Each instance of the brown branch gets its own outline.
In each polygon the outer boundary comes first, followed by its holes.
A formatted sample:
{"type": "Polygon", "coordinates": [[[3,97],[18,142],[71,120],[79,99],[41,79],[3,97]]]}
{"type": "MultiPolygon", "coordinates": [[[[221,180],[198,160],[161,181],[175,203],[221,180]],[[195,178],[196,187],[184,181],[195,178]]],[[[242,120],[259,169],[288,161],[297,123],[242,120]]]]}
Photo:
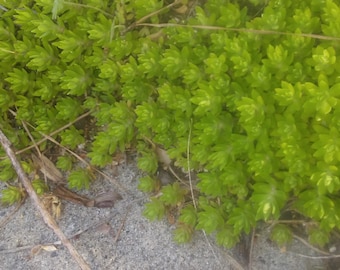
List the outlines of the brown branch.
{"type": "Polygon", "coordinates": [[[291,253],[298,256],[311,259],[333,259],[340,258],[340,254],[338,255],[321,256],[313,256],[301,254],[300,253],[290,252],[291,253]]]}
{"type": "MultiPolygon", "coordinates": [[[[38,132],[45,138],[43,139],[48,140],[52,142],[65,150],[75,157],[87,166],[94,169],[97,172],[107,179],[118,188],[125,192],[127,192],[126,188],[125,188],[119,183],[101,171],[97,169],[90,165],[87,161],[71,150],[61,144],[51,137],[51,135],[47,135],[39,131],[38,132]]],[[[26,124],[32,128],[36,130],[36,129],[34,126],[27,122],[26,124]]],[[[54,131],[53,134],[57,132],[55,131],[54,131]]],[[[39,142],[35,143],[38,144],[39,144],[39,142]]],[[[58,131],[61,129],[57,130],[58,131]]]]}
{"type": "Polygon", "coordinates": [[[130,25],[127,29],[124,30],[124,34],[129,31],[133,28],[139,25],[144,22],[148,19],[155,15],[156,15],[176,5],[181,2],[179,0],[175,0],[174,2],[168,5],[146,15],[130,25]]]}
{"type": "Polygon", "coordinates": [[[121,224],[117,232],[116,233],[115,239],[114,239],[113,243],[116,244],[118,240],[125,225],[127,218],[129,212],[130,212],[132,205],[129,205],[127,209],[124,217],[121,222],[121,224]]]}
{"type": "Polygon", "coordinates": [[[64,234],[50,214],[43,205],[34,190],[31,183],[27,177],[24,171],[16,157],[14,152],[11,148],[11,143],[0,129],[0,142],[11,162],[13,167],[31,199],[41,214],[45,223],[49,226],[60,239],[64,245],[69,251],[72,256],[77,262],[81,269],[86,270],[90,270],[89,266],[83,258],[74,247],[64,234]]]}
{"type": "Polygon", "coordinates": [[[293,238],[294,238],[298,240],[306,246],[319,253],[324,255],[328,256],[331,254],[327,252],[326,252],[315,247],[307,242],[307,241],[300,237],[294,234],[293,233],[293,238]]]}
{"type": "Polygon", "coordinates": [[[17,211],[18,211],[25,201],[27,195],[25,193],[25,196],[19,201],[21,202],[18,202],[16,207],[2,220],[0,222],[0,228],[6,224],[7,224],[17,211]]]}
{"type": "Polygon", "coordinates": [[[199,25],[188,25],[172,23],[161,23],[157,24],[149,23],[139,23],[134,25],[134,27],[146,26],[158,28],[178,27],[187,28],[197,29],[210,30],[221,30],[235,32],[239,32],[250,33],[260,35],[278,35],[298,37],[304,37],[323,40],[339,41],[340,37],[326,36],[325,35],[313,34],[301,33],[283,32],[271,30],[252,29],[240,28],[229,28],[217,26],[199,25]]]}
{"type": "Polygon", "coordinates": [[[252,231],[250,246],[249,251],[248,266],[248,270],[252,270],[253,266],[253,253],[255,237],[255,228],[253,228],[252,231]]]}
{"type": "MultiPolygon", "coordinates": [[[[54,131],[49,134],[49,137],[51,137],[54,135],[59,133],[72,125],[78,121],[86,117],[92,113],[93,111],[92,112],[91,110],[87,112],[79,116],[79,117],[63,126],[60,128],[54,131]]],[[[49,139],[48,138],[47,136],[44,136],[44,138],[38,141],[34,144],[18,151],[15,153],[18,154],[22,153],[28,150],[36,147],[36,145],[39,145],[49,139]]],[[[9,111],[12,113],[15,117],[17,113],[12,110],[9,111]]],[[[37,129],[31,125],[28,122],[27,124],[35,129],[37,129]]]]}

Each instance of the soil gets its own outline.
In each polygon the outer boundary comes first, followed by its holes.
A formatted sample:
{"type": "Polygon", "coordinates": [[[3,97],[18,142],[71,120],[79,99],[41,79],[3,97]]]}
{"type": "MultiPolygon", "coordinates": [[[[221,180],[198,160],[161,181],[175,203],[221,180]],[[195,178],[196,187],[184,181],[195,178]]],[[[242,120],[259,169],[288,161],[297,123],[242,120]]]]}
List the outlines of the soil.
{"type": "MultiPolygon", "coordinates": [[[[212,236],[206,236],[200,231],[196,232],[192,242],[182,245],[175,244],[172,240],[172,233],[175,227],[164,220],[157,222],[151,222],[142,216],[144,205],[148,200],[148,195],[137,190],[138,180],[141,175],[136,166],[135,161],[121,164],[113,168],[107,168],[104,172],[112,177],[112,181],[99,178],[92,185],[91,190],[83,195],[94,196],[108,190],[117,191],[122,195],[123,199],[115,204],[114,208],[90,208],[63,201],[63,209],[58,224],[63,231],[71,240],[75,247],[88,263],[92,269],[119,269],[123,270],[134,269],[151,269],[212,270],[247,269],[250,264],[252,270],[298,270],[337,269],[335,265],[328,265],[330,261],[315,258],[321,255],[295,238],[285,250],[280,250],[276,245],[269,241],[269,232],[265,230],[257,231],[254,238],[251,255],[249,259],[249,238],[232,250],[228,250],[216,245],[212,236]],[[125,191],[120,190],[116,187],[115,182],[119,183],[124,187],[125,191]]],[[[66,248],[62,246],[56,236],[43,222],[38,212],[32,204],[30,198],[15,212],[8,223],[0,227],[0,270],[29,270],[52,269],[57,270],[78,269],[77,265],[66,248]]],[[[15,206],[7,207],[1,206],[0,211],[0,222],[11,213],[15,206]]]]}

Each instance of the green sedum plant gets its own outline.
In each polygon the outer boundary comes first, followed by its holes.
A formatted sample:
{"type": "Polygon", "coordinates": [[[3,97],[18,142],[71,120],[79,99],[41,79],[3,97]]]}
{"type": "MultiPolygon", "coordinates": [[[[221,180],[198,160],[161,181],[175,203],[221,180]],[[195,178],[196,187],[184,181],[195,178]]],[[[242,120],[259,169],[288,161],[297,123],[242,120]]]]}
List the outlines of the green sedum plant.
{"type": "MultiPolygon", "coordinates": [[[[150,175],[141,179],[139,188],[146,192],[158,192],[145,207],[145,215],[152,220],[160,219],[176,209],[177,227],[174,233],[176,242],[188,242],[195,230],[201,229],[216,235],[217,242],[227,247],[235,245],[243,233],[247,233],[263,222],[277,222],[271,237],[281,246],[291,239],[291,228],[279,223],[284,216],[297,214],[313,224],[313,228],[307,231],[311,242],[322,246],[328,242],[332,232],[340,229],[339,163],[340,93],[339,70],[340,7],[335,0],[282,1],[259,1],[209,0],[191,9],[184,0],[173,5],[168,1],[106,1],[92,0],[87,3],[45,0],[27,1],[16,0],[2,5],[0,28],[0,74],[3,79],[0,83],[1,127],[18,150],[32,144],[21,124],[27,121],[36,128],[30,131],[36,141],[74,120],[90,110],[96,132],[89,144],[84,127],[75,124],[52,136],[66,147],[76,150],[79,144],[87,143],[88,156],[94,166],[104,166],[110,162],[115,152],[130,148],[138,149],[138,167],[150,175]],[[198,172],[197,179],[161,186],[155,177],[160,160],[150,142],[164,148],[175,165],[188,173],[198,172]],[[179,5],[187,9],[188,13],[179,12],[179,5]],[[193,189],[188,188],[197,182],[193,189]]],[[[88,187],[90,182],[80,170],[71,173],[70,185],[77,188],[88,187]]],[[[0,178],[7,182],[14,174],[9,164],[4,158],[0,163],[1,169],[0,178]]],[[[72,162],[66,157],[60,157],[57,164],[62,169],[71,170],[72,162]]],[[[47,142],[40,144],[41,150],[50,147],[47,142]]]]}

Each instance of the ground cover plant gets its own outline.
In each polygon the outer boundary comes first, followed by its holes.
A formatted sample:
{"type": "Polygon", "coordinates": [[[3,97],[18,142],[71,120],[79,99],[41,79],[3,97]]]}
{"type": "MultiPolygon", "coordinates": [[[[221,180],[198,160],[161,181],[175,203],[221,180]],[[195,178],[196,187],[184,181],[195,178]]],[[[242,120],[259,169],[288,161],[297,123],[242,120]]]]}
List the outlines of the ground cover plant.
{"type": "MultiPolygon", "coordinates": [[[[92,165],[100,167],[109,164],[117,151],[136,148],[138,155],[138,166],[149,175],[140,180],[140,189],[151,194],[151,201],[146,206],[145,215],[153,220],[167,217],[178,225],[173,237],[179,242],[189,241],[194,231],[200,229],[216,235],[217,242],[227,247],[235,245],[243,233],[249,234],[259,223],[266,222],[273,224],[272,235],[277,244],[284,245],[292,238],[292,230],[285,221],[296,219],[296,225],[300,222],[311,243],[323,246],[328,243],[332,234],[340,228],[339,134],[340,122],[340,61],[338,56],[340,41],[340,7],[335,0],[224,1],[220,0],[194,1],[123,0],[119,1],[99,0],[80,1],[18,0],[1,3],[0,40],[0,107],[1,113],[0,126],[17,150],[24,149],[39,141],[40,152],[50,150],[52,146],[47,140],[40,142],[46,134],[72,151],[85,152],[92,165]],[[169,171],[174,179],[166,182],[156,173],[164,169],[169,171]]],[[[58,152],[57,167],[70,172],[69,183],[70,188],[88,188],[91,180],[82,170],[72,170],[72,157],[66,152],[58,152]]],[[[10,181],[16,177],[9,161],[1,149],[0,176],[1,181],[10,181]]],[[[3,202],[12,203],[20,199],[23,190],[13,184],[1,193],[3,202]]],[[[22,163],[28,173],[33,170],[28,149],[21,152],[22,163]]],[[[43,181],[36,179],[33,183],[37,191],[44,192],[43,181]]]]}

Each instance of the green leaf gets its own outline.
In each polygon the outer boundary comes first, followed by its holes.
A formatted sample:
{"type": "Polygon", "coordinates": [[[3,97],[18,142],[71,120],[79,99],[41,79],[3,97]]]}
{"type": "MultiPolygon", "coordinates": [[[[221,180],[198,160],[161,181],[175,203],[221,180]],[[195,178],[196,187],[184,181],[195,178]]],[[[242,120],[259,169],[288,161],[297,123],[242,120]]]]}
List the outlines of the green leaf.
{"type": "Polygon", "coordinates": [[[197,83],[202,77],[202,75],[200,69],[195,65],[189,62],[187,67],[183,69],[183,80],[184,84],[189,85],[191,85],[197,83]]]}
{"type": "Polygon", "coordinates": [[[66,120],[73,120],[79,116],[83,110],[78,100],[74,98],[67,97],[62,99],[56,104],[57,114],[57,116],[55,116],[59,119],[66,120]]]}
{"type": "Polygon", "coordinates": [[[321,247],[324,247],[329,241],[329,237],[330,237],[329,233],[326,232],[322,230],[318,229],[314,229],[309,232],[309,240],[311,244],[315,244],[321,247]]]}
{"type": "Polygon", "coordinates": [[[319,140],[316,141],[312,146],[312,148],[317,150],[313,153],[315,157],[321,157],[324,161],[325,163],[330,164],[331,164],[337,161],[340,161],[340,140],[339,142],[340,135],[337,129],[331,126],[330,130],[327,130],[327,133],[319,133],[318,138],[319,136],[319,140]]]}
{"type": "Polygon", "coordinates": [[[329,211],[334,208],[334,202],[326,195],[321,194],[315,190],[307,190],[298,195],[298,199],[296,203],[296,205],[300,211],[301,211],[308,216],[308,217],[313,218],[318,220],[324,218],[328,211],[329,211]]]}
{"type": "Polygon", "coordinates": [[[139,19],[146,15],[147,15],[160,9],[161,7],[162,9],[163,1],[153,0],[148,1],[138,0],[133,1],[135,2],[134,6],[136,10],[136,19],[139,19]]]}
{"type": "Polygon", "coordinates": [[[28,55],[31,60],[27,63],[27,67],[34,71],[44,71],[48,69],[49,67],[53,65],[56,59],[54,57],[54,53],[52,47],[47,43],[45,43],[43,47],[36,45],[33,50],[28,51],[28,55]]]}
{"type": "Polygon", "coordinates": [[[145,172],[152,174],[156,172],[158,167],[158,161],[156,155],[153,151],[145,151],[141,153],[143,155],[139,157],[138,156],[137,164],[139,169],[140,169],[145,172]]]}
{"type": "Polygon", "coordinates": [[[11,205],[15,203],[20,201],[23,197],[23,192],[20,188],[13,186],[8,186],[6,189],[2,190],[2,195],[1,199],[2,203],[6,204],[11,205]]]}
{"type": "Polygon", "coordinates": [[[229,3],[224,4],[226,5],[221,5],[220,8],[220,13],[223,14],[217,21],[216,23],[224,27],[239,27],[241,22],[241,18],[240,9],[237,5],[229,3]]]}
{"type": "Polygon", "coordinates": [[[208,205],[208,206],[204,207],[203,211],[198,212],[198,223],[196,227],[196,229],[201,229],[205,230],[209,234],[218,229],[224,228],[223,227],[225,222],[222,214],[220,210],[220,209],[208,205]]]}
{"type": "Polygon", "coordinates": [[[206,66],[205,71],[209,74],[214,74],[219,75],[217,74],[225,73],[228,69],[228,67],[225,62],[226,62],[226,56],[223,54],[222,54],[218,56],[216,54],[212,53],[210,53],[209,56],[209,58],[205,59],[204,62],[206,66]]]}
{"type": "Polygon", "coordinates": [[[93,152],[88,153],[88,157],[91,158],[91,164],[96,166],[100,166],[103,167],[108,164],[112,161],[112,156],[106,153],[101,153],[97,151],[93,152]]]}
{"type": "Polygon", "coordinates": [[[200,180],[198,184],[197,185],[198,188],[207,195],[209,195],[215,197],[221,196],[225,194],[226,194],[227,190],[223,187],[223,183],[218,173],[212,173],[206,172],[208,173],[201,173],[197,176],[200,180]]]}
{"type": "Polygon", "coordinates": [[[16,14],[14,15],[15,21],[15,23],[21,27],[23,29],[28,32],[31,32],[36,27],[32,22],[37,19],[38,19],[38,13],[33,11],[33,10],[27,7],[23,8],[14,10],[16,11],[16,14]]]}
{"type": "Polygon", "coordinates": [[[291,229],[287,226],[283,224],[276,224],[272,230],[271,233],[271,239],[275,242],[280,246],[284,246],[290,242],[291,242],[292,238],[292,233],[291,229]]]}
{"type": "Polygon", "coordinates": [[[178,221],[184,224],[186,224],[192,227],[193,227],[196,225],[197,221],[197,214],[195,208],[192,206],[194,205],[188,205],[180,210],[180,215],[178,219],[178,221]]]}
{"type": "Polygon", "coordinates": [[[219,90],[215,89],[212,85],[205,81],[199,83],[199,89],[195,90],[193,97],[190,99],[192,103],[198,105],[196,109],[195,110],[195,115],[204,115],[208,112],[211,112],[213,114],[217,115],[221,112],[223,100],[223,96],[221,94],[219,90]]]}
{"type": "Polygon", "coordinates": [[[90,30],[88,30],[88,34],[89,39],[94,40],[98,45],[105,46],[111,42],[113,42],[112,41],[114,37],[114,31],[115,27],[114,20],[111,20],[105,17],[103,14],[99,13],[97,16],[96,22],[92,23],[90,26],[90,30]]]}
{"type": "Polygon", "coordinates": [[[159,186],[159,182],[158,181],[154,179],[149,176],[147,176],[139,179],[139,182],[138,189],[144,192],[151,192],[155,191],[158,186],[159,186]]]}
{"type": "Polygon", "coordinates": [[[152,198],[151,202],[147,203],[146,202],[145,209],[143,212],[143,215],[152,221],[157,220],[155,219],[159,220],[163,218],[165,214],[165,208],[164,203],[157,199],[152,198]]]}
{"type": "Polygon", "coordinates": [[[72,169],[73,163],[72,157],[67,155],[63,156],[59,156],[56,164],[57,168],[58,168],[64,171],[68,171],[72,169]]]}
{"type": "Polygon", "coordinates": [[[239,237],[233,230],[230,226],[225,226],[220,230],[218,231],[216,235],[216,239],[218,244],[223,246],[227,248],[231,248],[235,246],[235,244],[239,241],[239,237]]]}
{"type": "Polygon", "coordinates": [[[327,192],[331,194],[337,192],[340,188],[340,181],[338,175],[338,170],[337,166],[322,164],[322,163],[317,166],[319,168],[316,172],[311,175],[311,181],[317,185],[318,189],[321,194],[325,194],[327,192]]]}
{"type": "Polygon", "coordinates": [[[91,78],[87,72],[80,65],[76,64],[71,64],[68,68],[64,73],[63,79],[61,84],[61,88],[67,90],[68,95],[73,95],[80,96],[85,94],[87,89],[91,83],[91,78]]]}
{"type": "Polygon", "coordinates": [[[174,232],[174,241],[179,244],[181,244],[189,242],[191,240],[193,233],[193,227],[186,224],[182,224],[181,222],[176,228],[174,232]]]}
{"type": "Polygon", "coordinates": [[[256,204],[257,211],[256,216],[256,220],[262,219],[267,220],[271,218],[277,219],[280,215],[280,211],[286,202],[287,196],[285,192],[281,190],[273,184],[263,183],[257,183],[253,185],[254,192],[251,198],[256,204]]]}
{"type": "Polygon", "coordinates": [[[74,149],[78,146],[84,143],[85,141],[84,137],[82,136],[80,131],[75,128],[76,127],[71,126],[71,127],[63,131],[60,135],[62,140],[61,142],[64,146],[68,146],[70,149],[74,149]]]}
{"type": "Polygon", "coordinates": [[[45,182],[46,181],[44,181],[40,179],[36,179],[32,181],[32,185],[35,191],[38,195],[42,195],[43,194],[47,191],[48,191],[48,187],[45,182]]]}
{"type": "Polygon", "coordinates": [[[0,89],[0,107],[2,112],[7,111],[10,106],[11,106],[12,100],[12,99],[9,93],[7,93],[9,92],[1,88],[0,89]]]}
{"type": "Polygon", "coordinates": [[[9,159],[7,158],[6,158],[0,161],[0,181],[6,181],[10,180],[14,178],[16,174],[9,159]]]}
{"type": "MultiPolygon", "coordinates": [[[[57,38],[57,34],[63,31],[64,27],[57,24],[51,20],[49,16],[40,13],[39,15],[39,19],[31,21],[36,26],[32,31],[38,39],[42,39],[47,41],[51,41],[56,39],[57,38]]],[[[61,1],[63,0],[59,0],[57,1],[61,1]]]]}
{"type": "Polygon", "coordinates": [[[8,75],[9,75],[5,80],[11,84],[11,88],[15,93],[20,94],[24,94],[29,90],[30,90],[33,85],[33,81],[35,80],[35,77],[33,73],[29,73],[24,69],[19,69],[15,68],[14,67],[13,72],[9,72],[8,75]]]}
{"type": "Polygon", "coordinates": [[[174,183],[174,184],[166,186],[161,189],[162,194],[160,198],[161,201],[164,202],[165,205],[175,206],[183,201],[186,192],[183,188],[182,189],[178,183],[174,183]]]}
{"type": "Polygon", "coordinates": [[[63,62],[68,63],[78,58],[87,47],[88,46],[88,42],[85,35],[84,34],[66,30],[62,35],[58,35],[59,38],[60,39],[52,44],[57,47],[63,51],[60,53],[60,58],[61,58],[63,62]]]}
{"type": "Polygon", "coordinates": [[[244,203],[239,203],[239,207],[235,207],[231,212],[228,218],[227,224],[231,225],[234,227],[234,231],[237,235],[243,231],[249,234],[252,227],[254,227],[256,223],[255,218],[255,213],[253,208],[251,205],[244,203]]]}
{"type": "Polygon", "coordinates": [[[313,51],[312,60],[313,58],[313,63],[315,66],[315,70],[318,71],[322,71],[326,73],[327,74],[332,74],[334,71],[334,64],[336,60],[336,58],[335,51],[333,47],[324,48],[322,45],[316,47],[313,51]]]}
{"type": "Polygon", "coordinates": [[[64,5],[64,0],[55,0],[53,3],[52,16],[52,18],[54,21],[57,17],[59,12],[63,9],[64,5]]]}
{"type": "Polygon", "coordinates": [[[59,87],[51,82],[47,77],[43,77],[45,78],[40,78],[40,79],[36,81],[36,88],[34,91],[33,96],[37,97],[46,102],[50,102],[56,95],[58,91],[59,87]]]}
{"type": "Polygon", "coordinates": [[[111,154],[115,152],[116,148],[116,144],[112,139],[110,136],[108,136],[106,132],[100,132],[95,136],[95,140],[92,145],[92,150],[89,154],[88,152],[88,157],[91,158],[91,162],[93,165],[104,166],[108,164],[108,163],[112,161],[112,157],[111,154]]]}
{"type": "Polygon", "coordinates": [[[68,178],[68,184],[70,188],[75,188],[79,190],[85,188],[85,189],[89,189],[90,185],[91,177],[87,169],[78,169],[71,172],[68,178]]]}
{"type": "Polygon", "coordinates": [[[296,98],[301,98],[301,93],[296,93],[296,92],[293,85],[287,82],[283,81],[281,83],[281,88],[276,88],[275,91],[275,97],[278,101],[280,106],[288,106],[295,102],[296,98]]]}
{"type": "Polygon", "coordinates": [[[170,44],[170,48],[164,51],[163,57],[160,61],[161,65],[162,65],[164,70],[167,74],[170,79],[174,79],[180,76],[181,75],[180,70],[186,66],[186,58],[182,57],[181,53],[178,49],[178,48],[170,44]]]}

